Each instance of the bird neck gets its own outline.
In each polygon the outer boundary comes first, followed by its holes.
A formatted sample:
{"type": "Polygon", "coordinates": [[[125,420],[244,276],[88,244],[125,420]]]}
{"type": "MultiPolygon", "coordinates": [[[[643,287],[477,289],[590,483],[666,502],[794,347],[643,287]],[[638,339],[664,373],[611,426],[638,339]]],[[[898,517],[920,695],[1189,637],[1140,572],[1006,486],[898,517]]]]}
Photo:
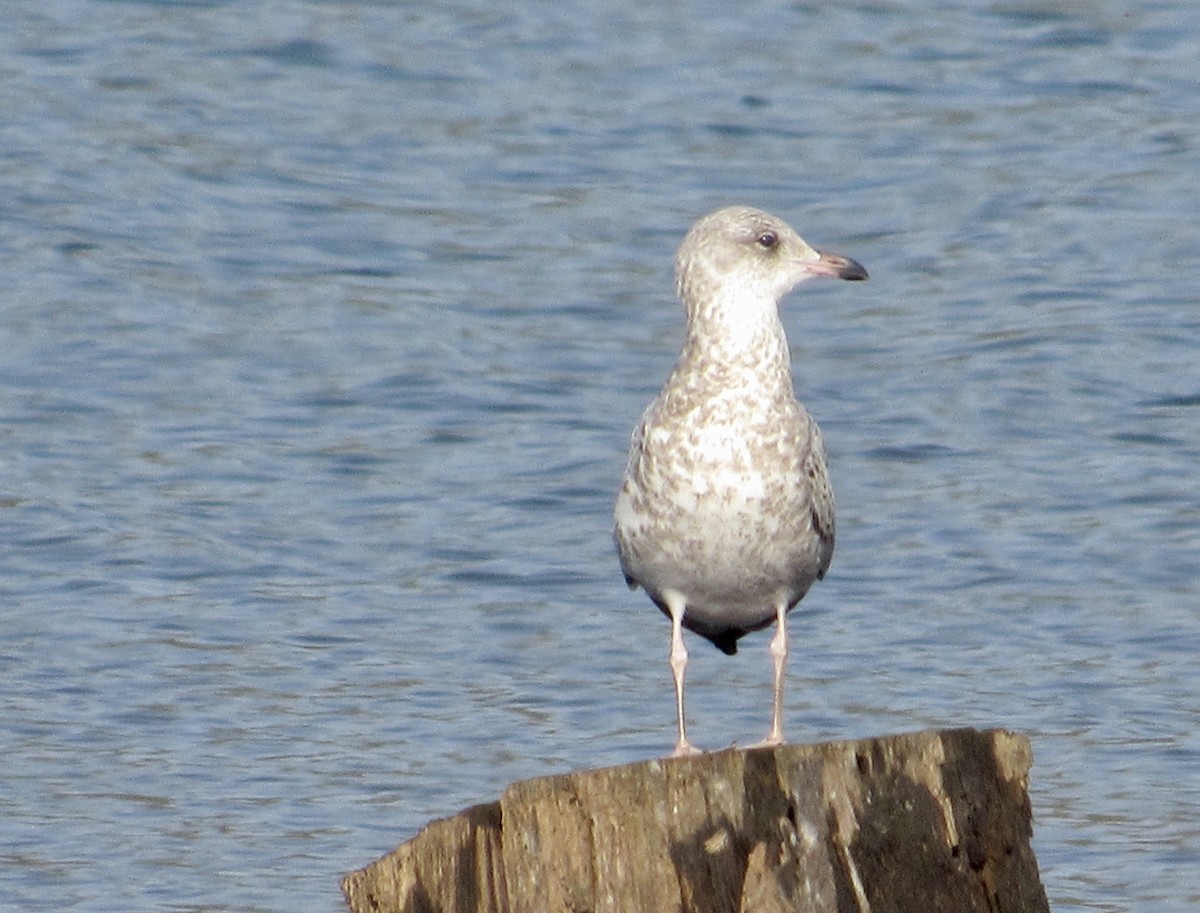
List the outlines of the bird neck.
{"type": "Polygon", "coordinates": [[[725,384],[729,382],[729,373],[738,375],[738,386],[779,387],[791,388],[790,354],[785,332],[778,315],[777,304],[771,299],[751,300],[744,297],[739,299],[712,299],[703,308],[689,308],[686,335],[678,367],[705,366],[704,375],[715,371],[726,376],[725,384]]]}

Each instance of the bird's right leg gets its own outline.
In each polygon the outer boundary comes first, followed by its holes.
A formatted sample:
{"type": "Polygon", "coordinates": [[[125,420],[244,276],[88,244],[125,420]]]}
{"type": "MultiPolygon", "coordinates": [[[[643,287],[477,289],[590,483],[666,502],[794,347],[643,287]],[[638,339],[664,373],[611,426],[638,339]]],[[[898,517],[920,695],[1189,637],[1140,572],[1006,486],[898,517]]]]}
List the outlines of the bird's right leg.
{"type": "Polygon", "coordinates": [[[701,753],[687,740],[686,731],[684,701],[684,678],[688,657],[682,634],[682,623],[686,606],[686,601],[682,594],[675,591],[666,591],[661,595],[670,613],[672,625],[672,637],[669,663],[674,677],[678,730],[678,740],[672,756],[687,756],[701,753]]]}

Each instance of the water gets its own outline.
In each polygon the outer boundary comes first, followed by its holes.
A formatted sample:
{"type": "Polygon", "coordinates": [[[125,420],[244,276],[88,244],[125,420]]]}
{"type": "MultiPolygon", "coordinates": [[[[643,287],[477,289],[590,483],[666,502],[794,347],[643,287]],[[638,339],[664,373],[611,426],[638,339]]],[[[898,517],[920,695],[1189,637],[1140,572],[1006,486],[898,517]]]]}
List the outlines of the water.
{"type": "MultiPolygon", "coordinates": [[[[610,509],[632,423],[667,373],[681,335],[669,261],[689,222],[715,206],[742,201],[776,210],[812,241],[863,261],[871,283],[808,285],[786,308],[800,390],[825,430],[839,503],[839,547],[831,573],[795,615],[787,726],[793,740],[857,737],[931,726],[1004,725],[1032,736],[1035,845],[1054,910],[1177,911],[1200,903],[1200,531],[1200,312],[1196,285],[1200,16],[1194,3],[621,4],[351,3],[94,2],[9,3],[0,45],[1,534],[0,907],[28,910],[339,910],[338,876],[383,854],[430,819],[494,797],[513,779],[655,757],[674,739],[665,623],[641,593],[626,593],[609,542],[610,509]]],[[[761,737],[770,715],[766,634],[731,659],[693,643],[690,734],[710,748],[761,737]]]]}

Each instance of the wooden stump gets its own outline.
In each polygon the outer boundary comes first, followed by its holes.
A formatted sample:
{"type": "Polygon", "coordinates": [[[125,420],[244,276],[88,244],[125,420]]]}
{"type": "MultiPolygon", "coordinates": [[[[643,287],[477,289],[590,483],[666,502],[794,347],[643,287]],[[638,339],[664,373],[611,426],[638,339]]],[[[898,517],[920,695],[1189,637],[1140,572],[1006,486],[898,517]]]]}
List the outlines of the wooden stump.
{"type": "Polygon", "coordinates": [[[824,913],[1050,913],[1030,844],[1031,814],[1026,788],[1032,757],[1027,738],[1010,732],[962,730],[924,732],[856,741],[751,750],[732,749],[689,758],[659,760],[515,783],[496,802],[472,807],[451,818],[434,822],[388,855],[343,879],[342,885],[351,913],[565,913],[572,911],[636,913],[774,913],[779,910],[824,913]]]}

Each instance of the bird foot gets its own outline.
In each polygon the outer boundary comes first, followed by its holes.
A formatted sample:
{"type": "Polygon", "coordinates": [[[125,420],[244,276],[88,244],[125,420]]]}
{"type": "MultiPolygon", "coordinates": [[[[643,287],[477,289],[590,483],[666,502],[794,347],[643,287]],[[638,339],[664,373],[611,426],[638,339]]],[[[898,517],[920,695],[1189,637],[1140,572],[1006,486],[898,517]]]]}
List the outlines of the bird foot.
{"type": "Polygon", "coordinates": [[[748,750],[770,748],[777,748],[786,744],[785,740],[781,733],[771,733],[766,738],[745,747],[748,750]]]}

